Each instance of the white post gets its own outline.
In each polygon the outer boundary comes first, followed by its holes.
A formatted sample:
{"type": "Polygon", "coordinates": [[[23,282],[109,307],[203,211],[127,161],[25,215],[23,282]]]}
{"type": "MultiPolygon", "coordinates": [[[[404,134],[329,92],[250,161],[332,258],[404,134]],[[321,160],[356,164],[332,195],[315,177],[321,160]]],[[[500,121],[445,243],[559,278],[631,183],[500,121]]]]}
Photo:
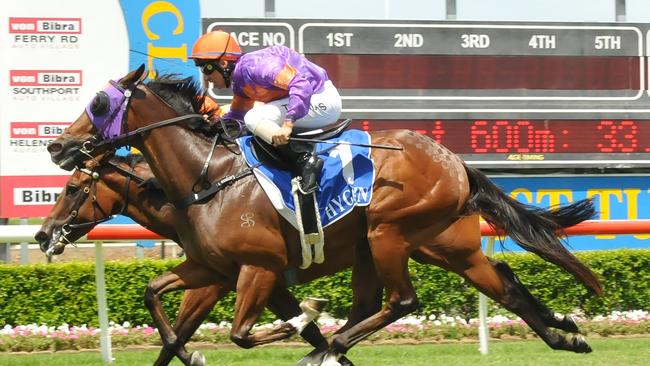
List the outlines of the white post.
{"type": "MultiPolygon", "coordinates": [[[[23,264],[29,264],[29,243],[27,242],[21,242],[20,245],[20,263],[23,264]]],[[[20,224],[23,225],[27,225],[28,223],[28,219],[26,218],[21,218],[20,220],[20,224]]]]}
{"type": "Polygon", "coordinates": [[[105,364],[113,363],[110,334],[108,328],[108,317],[104,268],[102,241],[95,241],[95,252],[96,264],[95,268],[96,280],[96,292],[98,308],[98,313],[100,329],[100,343],[102,358],[105,364]]]}
{"type": "MultiPolygon", "coordinates": [[[[489,347],[488,343],[489,339],[489,327],[487,324],[487,315],[488,311],[487,304],[487,296],[482,293],[479,293],[479,337],[480,345],[479,350],[482,355],[487,355],[489,352],[489,347]]],[[[496,238],[491,236],[487,238],[486,248],[485,253],[486,256],[492,256],[495,242],[496,238]]]]}

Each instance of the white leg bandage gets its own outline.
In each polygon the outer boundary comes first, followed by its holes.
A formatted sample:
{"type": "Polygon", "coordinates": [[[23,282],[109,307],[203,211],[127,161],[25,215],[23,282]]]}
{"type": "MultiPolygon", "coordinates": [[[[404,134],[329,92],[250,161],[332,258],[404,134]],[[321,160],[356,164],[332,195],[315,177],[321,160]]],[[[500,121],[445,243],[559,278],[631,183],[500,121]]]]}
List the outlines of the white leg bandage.
{"type": "Polygon", "coordinates": [[[313,319],[314,318],[310,318],[307,314],[303,313],[300,315],[292,318],[287,321],[287,323],[291,324],[293,327],[297,329],[298,333],[301,333],[304,329],[313,319]]]}

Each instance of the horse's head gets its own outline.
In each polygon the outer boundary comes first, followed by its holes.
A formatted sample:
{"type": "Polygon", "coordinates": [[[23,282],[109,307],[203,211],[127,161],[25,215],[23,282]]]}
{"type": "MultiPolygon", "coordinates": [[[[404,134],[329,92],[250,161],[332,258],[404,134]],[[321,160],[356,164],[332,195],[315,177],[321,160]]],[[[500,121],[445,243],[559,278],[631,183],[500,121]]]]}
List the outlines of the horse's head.
{"type": "Polygon", "coordinates": [[[173,74],[159,76],[157,79],[143,83],[146,73],[143,65],[117,81],[111,80],[107,86],[94,97],[77,120],[66,129],[63,134],[48,145],[52,161],[64,169],[70,170],[83,165],[83,162],[109,150],[129,144],[136,146],[140,134],[155,128],[178,123],[186,123],[189,128],[208,133],[224,133],[229,134],[224,123],[219,126],[205,124],[202,115],[207,115],[210,121],[218,111],[214,109],[205,110],[204,102],[205,98],[199,84],[191,78],[180,78],[173,74]]]}
{"type": "Polygon", "coordinates": [[[57,138],[49,144],[47,148],[54,163],[67,171],[82,166],[83,162],[102,152],[95,149],[93,143],[108,138],[116,136],[121,132],[122,124],[125,120],[130,97],[144,77],[144,64],[141,67],[133,71],[118,81],[113,81],[103,90],[97,93],[78,118],[57,138]]]}
{"type": "Polygon", "coordinates": [[[42,251],[48,254],[61,254],[67,244],[73,243],[92,229],[96,225],[109,219],[123,207],[125,198],[102,182],[102,175],[105,171],[105,162],[108,158],[99,157],[87,162],[83,168],[77,168],[69,178],[62,192],[50,213],[34,237],[39,244],[42,251]]]}

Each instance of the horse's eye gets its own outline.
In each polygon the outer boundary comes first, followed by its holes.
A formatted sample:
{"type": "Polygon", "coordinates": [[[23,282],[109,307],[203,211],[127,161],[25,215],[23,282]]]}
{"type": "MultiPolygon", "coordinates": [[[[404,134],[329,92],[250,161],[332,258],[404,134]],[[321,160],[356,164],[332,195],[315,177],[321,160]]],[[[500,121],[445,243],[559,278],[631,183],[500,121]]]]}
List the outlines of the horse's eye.
{"type": "Polygon", "coordinates": [[[96,95],[92,102],[90,110],[94,116],[102,116],[108,112],[110,105],[110,98],[106,92],[100,90],[96,95]]]}
{"type": "Polygon", "coordinates": [[[68,185],[66,188],[66,195],[70,196],[73,195],[79,191],[79,187],[77,187],[72,185],[68,185]]]}

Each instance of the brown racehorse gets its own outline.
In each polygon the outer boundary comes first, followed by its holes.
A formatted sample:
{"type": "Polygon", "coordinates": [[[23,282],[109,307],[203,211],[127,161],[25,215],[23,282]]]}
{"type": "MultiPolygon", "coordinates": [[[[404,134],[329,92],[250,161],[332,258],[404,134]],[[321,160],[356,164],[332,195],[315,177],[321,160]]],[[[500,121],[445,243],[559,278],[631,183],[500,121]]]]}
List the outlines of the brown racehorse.
{"type": "MultiPolygon", "coordinates": [[[[371,150],[376,169],[370,206],[359,208],[326,229],[326,245],[332,253],[346,246],[355,246],[353,274],[354,301],[350,324],[333,338],[321,365],[339,365],[338,359],[351,347],[369,335],[417,308],[417,298],[407,271],[408,258],[464,216],[478,214],[505,231],[524,248],[563,268],[597,294],[603,293],[597,277],[565,248],[556,236],[561,221],[576,223],[593,216],[593,207],[586,211],[584,201],[565,208],[566,217],[559,219],[550,211],[526,207],[505,195],[478,170],[465,166],[460,158],[432,140],[411,131],[394,130],[372,133],[372,143],[402,146],[402,151],[371,150]],[[377,292],[385,289],[385,305],[375,314],[376,305],[364,303],[363,292],[377,292]]],[[[152,281],[146,292],[145,301],[159,330],[165,347],[175,349],[177,338],[160,304],[160,295],[173,290],[204,287],[215,281],[236,282],[237,297],[231,339],[246,348],[285,338],[298,332],[295,323],[288,322],[262,332],[249,333],[285,269],[298,267],[300,257],[297,233],[275,210],[257,183],[247,178],[235,182],[209,200],[174,211],[174,227],[186,249],[188,260],[172,271],[152,281]],[[243,227],[239,219],[242,214],[257,218],[255,225],[243,227]]],[[[141,83],[144,66],[104,89],[104,97],[121,93],[121,97],[111,97],[111,105],[117,104],[118,108],[96,109],[111,115],[97,128],[85,112],[48,148],[54,162],[70,169],[89,154],[99,154],[108,148],[128,143],[141,150],[170,201],[179,202],[189,195],[212,147],[208,139],[179,123],[178,115],[199,111],[201,100],[196,85],[187,81],[141,83]],[[110,139],[103,131],[115,129],[113,123],[120,124],[125,135],[110,139]],[[118,109],[125,110],[124,117],[116,118],[118,109]]],[[[466,277],[480,290],[520,316],[554,349],[588,352],[590,348],[581,337],[567,338],[550,330],[537,312],[537,305],[528,301],[508,268],[490,262],[478,248],[459,243],[464,248],[436,247],[432,255],[448,268],[466,277]]],[[[211,162],[210,181],[247,170],[242,159],[226,147],[216,147],[211,162]]],[[[340,256],[329,255],[327,261],[340,260],[340,256]]]]}
{"type": "MultiPolygon", "coordinates": [[[[54,245],[56,254],[60,254],[66,244],[74,242],[106,218],[121,213],[162,236],[178,242],[178,237],[173,230],[173,215],[170,211],[174,209],[162,192],[146,184],[154,175],[140,155],[130,155],[126,157],[108,156],[87,162],[85,169],[75,171],[68,180],[59,199],[35,236],[44,250],[54,245]]],[[[179,340],[179,352],[187,356],[184,345],[201,323],[213,305],[226,294],[229,287],[216,283],[211,286],[186,291],[174,328],[179,340]]],[[[419,262],[445,266],[435,253],[439,247],[450,247],[472,251],[481,246],[477,218],[469,216],[457,221],[429,244],[417,249],[411,256],[419,262]],[[475,248],[464,247],[455,243],[471,243],[475,248]]],[[[268,307],[284,321],[300,314],[297,300],[287,291],[276,289],[270,299],[268,307]]],[[[555,327],[570,332],[578,332],[577,326],[570,317],[556,318],[553,312],[530,295],[522,284],[520,290],[535,307],[547,326],[555,327]]],[[[327,343],[312,322],[300,335],[316,349],[316,353],[323,350],[327,343]]],[[[175,354],[163,347],[156,365],[166,365],[175,354]]],[[[320,275],[311,275],[309,271],[299,270],[297,276],[300,284],[320,275]]],[[[328,268],[324,265],[316,265],[312,268],[328,273],[336,272],[339,268],[328,268]]],[[[375,292],[375,298],[363,301],[380,305],[381,293],[375,292]]],[[[352,258],[354,253],[340,253],[336,254],[352,258]]],[[[331,261],[326,264],[346,265],[344,262],[331,261]]],[[[490,262],[505,269],[508,269],[504,263],[490,262]]],[[[303,363],[314,361],[313,355],[304,359],[303,363]]],[[[342,359],[345,364],[351,364],[348,360],[342,359]]]]}

